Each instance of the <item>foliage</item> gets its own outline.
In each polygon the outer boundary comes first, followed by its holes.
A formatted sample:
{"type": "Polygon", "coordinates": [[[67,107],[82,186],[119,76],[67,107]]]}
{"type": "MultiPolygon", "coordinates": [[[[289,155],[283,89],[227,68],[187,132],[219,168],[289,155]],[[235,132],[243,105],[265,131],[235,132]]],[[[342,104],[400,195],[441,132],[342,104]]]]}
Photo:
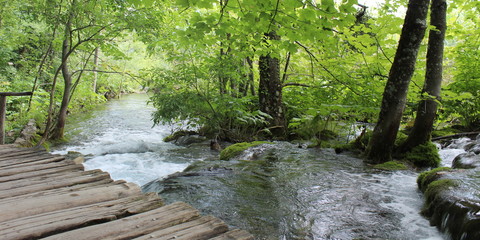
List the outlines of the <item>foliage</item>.
{"type": "Polygon", "coordinates": [[[420,167],[438,167],[441,161],[436,145],[431,142],[426,143],[418,146],[414,148],[410,151],[405,154],[405,159],[410,162],[412,162],[415,166],[420,167]]]}
{"type": "Polygon", "coordinates": [[[234,157],[238,155],[242,152],[249,148],[257,146],[263,144],[269,144],[269,142],[261,141],[256,141],[252,142],[246,142],[238,143],[231,145],[224,149],[220,152],[220,159],[223,160],[229,160],[234,157]]]}
{"type": "MultiPolygon", "coordinates": [[[[105,101],[105,95],[118,96],[123,93],[149,89],[155,93],[151,100],[157,110],[153,116],[155,123],[183,121],[190,128],[195,128],[212,137],[216,136],[236,142],[249,141],[268,136],[271,129],[264,127],[272,117],[258,110],[258,57],[269,53],[280,60],[285,112],[290,133],[304,139],[320,138],[323,130],[339,132],[337,122],[353,123],[357,121],[372,122],[377,116],[383,89],[397,45],[403,18],[396,10],[405,6],[406,1],[386,1],[377,6],[360,7],[355,0],[341,1],[254,1],[250,0],[230,1],[201,0],[197,1],[155,1],[151,0],[117,1],[112,0],[88,1],[69,0],[65,1],[14,1],[2,1],[0,12],[0,91],[35,91],[32,99],[25,97],[8,98],[7,130],[18,130],[31,118],[35,118],[43,130],[48,114],[50,96],[54,118],[59,109],[65,85],[60,80],[54,88],[54,80],[60,72],[62,43],[69,14],[74,15],[72,44],[79,43],[69,55],[69,65],[74,82],[67,113],[86,111],[105,101]],[[281,37],[277,40],[266,39],[265,34],[273,31],[281,37]],[[95,67],[93,51],[99,49],[98,63],[95,67]]],[[[479,72],[479,31],[477,27],[478,2],[470,0],[461,0],[451,4],[446,55],[446,85],[439,120],[450,123],[460,123],[474,129],[480,120],[479,72]]],[[[425,46],[420,50],[416,73],[409,89],[405,122],[413,116],[421,92],[425,46]]]]}

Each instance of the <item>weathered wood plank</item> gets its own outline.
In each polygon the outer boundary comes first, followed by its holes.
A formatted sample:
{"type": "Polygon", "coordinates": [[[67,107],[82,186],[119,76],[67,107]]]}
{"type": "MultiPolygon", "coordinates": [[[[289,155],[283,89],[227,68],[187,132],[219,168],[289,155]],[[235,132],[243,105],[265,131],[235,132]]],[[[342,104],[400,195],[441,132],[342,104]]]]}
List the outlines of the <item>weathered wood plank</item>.
{"type": "Polygon", "coordinates": [[[14,189],[6,190],[0,192],[0,199],[10,197],[14,197],[23,195],[31,193],[36,193],[47,190],[60,188],[89,183],[96,182],[103,180],[110,179],[110,175],[107,173],[98,173],[96,174],[87,175],[79,176],[75,177],[71,176],[61,179],[55,178],[51,179],[50,178],[48,182],[44,181],[36,184],[33,181],[32,184],[28,186],[18,187],[14,189]]]}
{"type": "Polygon", "coordinates": [[[126,183],[126,182],[122,180],[116,181],[111,180],[113,179],[107,179],[94,182],[75,185],[73,186],[60,188],[41,191],[33,193],[24,194],[24,195],[6,198],[0,199],[0,205],[4,204],[8,204],[14,202],[22,201],[28,199],[32,199],[41,197],[52,196],[58,196],[75,193],[77,191],[83,191],[100,188],[101,187],[107,187],[117,185],[122,185],[126,183]]]}
{"type": "Polygon", "coordinates": [[[125,183],[127,184],[100,187],[92,189],[80,190],[75,192],[56,195],[39,196],[35,198],[31,198],[4,203],[0,203],[0,222],[22,217],[34,215],[69,208],[92,204],[98,202],[109,201],[141,193],[140,188],[135,184],[125,183]]]}
{"type": "Polygon", "coordinates": [[[213,240],[253,240],[254,238],[250,233],[244,230],[236,229],[230,231],[213,238],[210,239],[213,240]]]}
{"type": "Polygon", "coordinates": [[[27,166],[38,165],[47,163],[64,161],[66,157],[60,156],[57,157],[53,156],[43,155],[45,156],[37,156],[34,158],[25,158],[20,161],[17,159],[12,160],[3,162],[0,162],[0,171],[4,169],[15,168],[27,166]]]}
{"type": "Polygon", "coordinates": [[[128,217],[119,220],[91,226],[55,235],[45,238],[45,240],[63,240],[68,239],[83,240],[100,239],[104,240],[125,239],[130,239],[147,234],[151,232],[169,227],[198,218],[199,214],[198,211],[189,205],[184,203],[178,202],[153,210],[128,217]]]}
{"type": "Polygon", "coordinates": [[[26,217],[0,223],[0,234],[3,238],[12,240],[21,239],[34,239],[68,231],[91,225],[105,222],[155,209],[163,205],[163,201],[155,194],[144,195],[136,196],[74,208],[26,217]]]}
{"type": "Polygon", "coordinates": [[[141,237],[134,239],[139,240],[145,240],[149,239],[166,240],[170,239],[181,240],[200,240],[209,239],[225,232],[228,231],[228,227],[223,221],[211,216],[207,216],[187,222],[164,229],[153,232],[141,237]]]}
{"type": "Polygon", "coordinates": [[[10,151],[2,153],[2,155],[0,155],[0,161],[3,161],[7,159],[15,158],[20,159],[23,157],[33,156],[37,155],[41,155],[50,154],[40,149],[37,150],[31,149],[26,148],[28,149],[14,151],[10,151]]]}
{"type": "Polygon", "coordinates": [[[56,168],[65,166],[69,166],[75,163],[72,162],[74,161],[64,161],[60,162],[55,162],[39,165],[35,165],[21,166],[16,168],[12,168],[0,169],[0,177],[10,176],[13,175],[18,174],[35,171],[53,168],[56,168]]]}
{"type": "Polygon", "coordinates": [[[54,173],[47,175],[34,176],[30,178],[24,179],[17,179],[12,181],[6,182],[0,182],[0,191],[19,188],[43,183],[48,184],[49,182],[63,180],[67,178],[72,178],[82,176],[89,176],[95,174],[103,174],[101,173],[109,174],[106,172],[104,172],[98,169],[94,169],[96,170],[71,172],[63,171],[65,172],[54,173]]]}
{"type": "Polygon", "coordinates": [[[2,177],[0,177],[0,182],[6,182],[15,180],[20,179],[25,179],[30,177],[39,176],[44,176],[50,174],[63,172],[67,171],[72,172],[79,171],[83,171],[84,169],[83,165],[77,164],[73,165],[61,166],[60,167],[52,168],[45,169],[31,172],[26,172],[8,176],[2,177]]]}

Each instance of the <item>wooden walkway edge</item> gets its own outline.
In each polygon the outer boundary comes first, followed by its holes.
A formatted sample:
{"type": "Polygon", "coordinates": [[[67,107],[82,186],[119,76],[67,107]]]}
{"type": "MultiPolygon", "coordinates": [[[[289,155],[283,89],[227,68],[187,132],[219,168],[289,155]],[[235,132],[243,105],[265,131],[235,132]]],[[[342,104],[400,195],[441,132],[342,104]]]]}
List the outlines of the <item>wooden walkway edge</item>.
{"type": "Polygon", "coordinates": [[[246,240],[255,239],[248,232],[236,229],[232,230],[221,220],[211,216],[201,216],[198,210],[187,204],[180,202],[164,205],[160,197],[153,193],[144,194],[138,185],[121,181],[113,181],[108,173],[98,170],[84,171],[83,165],[79,165],[58,155],[52,155],[41,149],[27,148],[17,148],[12,145],[0,145],[0,239],[54,239],[63,240],[100,239],[166,239],[200,240],[204,239],[225,240],[246,240]]]}

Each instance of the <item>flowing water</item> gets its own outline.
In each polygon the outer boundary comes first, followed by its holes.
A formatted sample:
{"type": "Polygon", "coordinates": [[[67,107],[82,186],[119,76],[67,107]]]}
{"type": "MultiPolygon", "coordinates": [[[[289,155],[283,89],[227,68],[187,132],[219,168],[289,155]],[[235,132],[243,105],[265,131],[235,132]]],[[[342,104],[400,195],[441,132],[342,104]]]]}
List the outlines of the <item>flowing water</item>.
{"type": "Polygon", "coordinates": [[[71,142],[54,150],[59,154],[74,150],[87,156],[86,169],[99,168],[110,173],[113,179],[123,179],[142,185],[144,190],[158,192],[167,202],[184,201],[209,214],[219,217],[232,226],[250,231],[259,239],[443,239],[445,238],[420,215],[424,196],[417,190],[416,179],[418,173],[410,171],[386,171],[376,170],[367,165],[360,159],[347,155],[338,155],[327,149],[305,149],[289,143],[281,142],[261,145],[249,150],[242,156],[230,161],[218,161],[218,153],[208,149],[208,142],[184,147],[161,141],[172,129],[168,126],[157,126],[152,128],[151,115],[153,109],[145,105],[146,95],[132,95],[110,102],[105,107],[85,116],[70,116],[76,120],[70,122],[67,132],[71,142]],[[192,164],[185,172],[173,174],[181,171],[192,164]]]}

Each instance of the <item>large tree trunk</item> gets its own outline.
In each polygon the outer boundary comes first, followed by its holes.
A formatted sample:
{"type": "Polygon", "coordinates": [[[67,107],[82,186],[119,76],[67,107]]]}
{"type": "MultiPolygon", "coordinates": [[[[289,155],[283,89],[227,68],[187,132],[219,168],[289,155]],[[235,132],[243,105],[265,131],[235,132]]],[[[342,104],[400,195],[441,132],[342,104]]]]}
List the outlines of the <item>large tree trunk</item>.
{"type": "Polygon", "coordinates": [[[401,147],[399,151],[406,152],[417,146],[425,143],[430,140],[434,122],[436,116],[438,101],[440,101],[443,63],[444,41],[446,29],[446,13],[447,5],[446,0],[433,0],[431,8],[431,17],[430,24],[437,28],[430,30],[429,35],[427,57],[425,82],[423,88],[422,93],[427,95],[425,99],[421,100],[418,107],[415,122],[412,130],[406,142],[401,147]]]}
{"type": "MultiPolygon", "coordinates": [[[[260,57],[259,60],[259,74],[260,72],[259,94],[260,110],[265,113],[269,114],[272,118],[270,121],[270,125],[271,131],[275,137],[284,137],[286,131],[285,120],[282,98],[282,85],[280,79],[280,66],[279,59],[268,54],[260,57]]],[[[272,33],[266,34],[269,39],[280,39],[273,31],[272,33]]]]}
{"type": "Polygon", "coordinates": [[[426,17],[428,12],[429,0],[410,0],[407,11],[398,46],[394,61],[390,70],[389,77],[384,91],[382,103],[378,121],[376,125],[371,139],[367,148],[367,158],[374,163],[379,163],[391,160],[391,155],[403,112],[405,107],[408,88],[409,84],[414,72],[418,51],[426,30],[426,17]]]}

